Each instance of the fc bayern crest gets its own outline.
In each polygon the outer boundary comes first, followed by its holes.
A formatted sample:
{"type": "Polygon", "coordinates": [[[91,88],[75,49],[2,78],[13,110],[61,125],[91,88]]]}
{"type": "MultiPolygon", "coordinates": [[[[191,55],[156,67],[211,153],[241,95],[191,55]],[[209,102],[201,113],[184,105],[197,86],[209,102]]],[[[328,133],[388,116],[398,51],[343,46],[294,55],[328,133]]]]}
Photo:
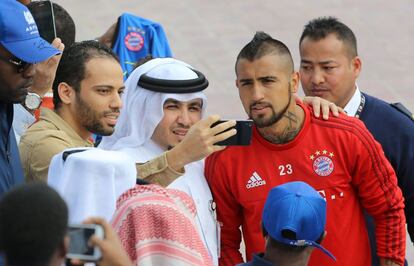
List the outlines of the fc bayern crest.
{"type": "Polygon", "coordinates": [[[333,152],[329,152],[326,150],[322,150],[324,151],[316,151],[314,154],[310,155],[310,159],[313,161],[313,169],[316,174],[320,176],[327,176],[331,174],[333,172],[334,168],[334,164],[332,158],[334,157],[334,153],[333,152]]]}
{"type": "Polygon", "coordinates": [[[144,39],[142,35],[138,32],[132,31],[134,32],[129,32],[126,36],[124,40],[124,42],[128,50],[136,52],[137,51],[141,50],[144,45],[144,39]]]}

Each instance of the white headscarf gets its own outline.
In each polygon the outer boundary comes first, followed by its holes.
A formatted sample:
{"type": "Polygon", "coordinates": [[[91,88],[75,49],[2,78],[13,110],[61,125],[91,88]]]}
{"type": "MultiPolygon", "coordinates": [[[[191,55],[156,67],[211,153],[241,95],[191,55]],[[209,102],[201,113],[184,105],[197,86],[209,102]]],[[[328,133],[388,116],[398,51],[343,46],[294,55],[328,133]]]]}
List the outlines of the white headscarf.
{"type": "MultiPolygon", "coordinates": [[[[143,88],[137,85],[138,81],[142,74],[155,78],[171,80],[178,80],[195,79],[197,75],[188,64],[172,58],[160,58],[151,60],[134,70],[125,83],[126,91],[122,99],[123,105],[119,119],[116,125],[114,134],[108,137],[104,137],[99,147],[104,149],[117,150],[121,150],[126,153],[139,163],[143,163],[159,156],[165,151],[151,139],[155,129],[164,116],[163,109],[164,102],[168,99],[174,99],[180,101],[188,101],[199,98],[203,100],[202,111],[203,117],[206,107],[206,97],[203,92],[176,94],[170,94],[151,91],[143,88]]],[[[216,226],[214,215],[210,208],[212,200],[211,192],[204,176],[204,160],[191,163],[185,166],[186,173],[169,185],[169,188],[174,188],[185,192],[192,197],[196,205],[197,212],[196,221],[198,225],[200,234],[209,251],[213,261],[214,265],[218,264],[218,246],[216,226]]]]}
{"type": "Polygon", "coordinates": [[[197,78],[197,74],[191,70],[191,66],[181,61],[171,58],[156,58],[140,66],[133,71],[125,83],[126,88],[123,97],[122,95],[123,106],[113,134],[107,137],[103,137],[99,147],[108,150],[123,150],[136,159],[136,162],[145,162],[159,155],[157,148],[150,140],[156,127],[164,116],[163,109],[164,102],[168,99],[174,99],[178,101],[189,101],[195,99],[202,99],[202,115],[206,108],[206,97],[203,92],[176,94],[178,93],[170,94],[151,91],[138,86],[138,82],[142,74],[155,78],[171,80],[184,80],[197,78]],[[144,145],[149,146],[137,153],[136,149],[144,145]],[[135,154],[130,154],[133,148],[135,154]],[[153,153],[147,151],[155,149],[153,153]]]}
{"type": "Polygon", "coordinates": [[[117,199],[122,193],[135,186],[136,182],[136,169],[134,161],[124,153],[117,151],[107,151],[95,148],[74,148],[66,150],[54,156],[49,167],[48,180],[48,185],[56,189],[66,202],[69,210],[69,223],[80,223],[89,217],[94,216],[104,217],[108,222],[114,213],[117,199]],[[84,151],[73,153],[68,156],[64,160],[63,155],[65,151],[80,150],[85,150],[84,151]]]}

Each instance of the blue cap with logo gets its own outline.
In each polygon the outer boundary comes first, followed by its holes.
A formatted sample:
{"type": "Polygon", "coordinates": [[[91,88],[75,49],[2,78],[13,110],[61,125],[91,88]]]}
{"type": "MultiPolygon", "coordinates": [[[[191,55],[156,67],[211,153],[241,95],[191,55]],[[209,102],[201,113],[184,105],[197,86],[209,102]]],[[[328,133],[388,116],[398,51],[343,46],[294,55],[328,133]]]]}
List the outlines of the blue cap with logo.
{"type": "Polygon", "coordinates": [[[321,250],[330,257],[336,261],[335,257],[327,250],[316,242],[321,237],[325,230],[326,220],[326,202],[315,189],[303,182],[291,182],[275,187],[269,192],[263,211],[262,221],[264,226],[270,237],[279,242],[287,245],[296,246],[313,246],[321,250]]]}
{"type": "Polygon", "coordinates": [[[45,60],[61,52],[39,36],[38,29],[33,17],[27,7],[15,0],[0,0],[0,43],[11,53],[18,58],[29,63],[37,63],[45,60]]]}

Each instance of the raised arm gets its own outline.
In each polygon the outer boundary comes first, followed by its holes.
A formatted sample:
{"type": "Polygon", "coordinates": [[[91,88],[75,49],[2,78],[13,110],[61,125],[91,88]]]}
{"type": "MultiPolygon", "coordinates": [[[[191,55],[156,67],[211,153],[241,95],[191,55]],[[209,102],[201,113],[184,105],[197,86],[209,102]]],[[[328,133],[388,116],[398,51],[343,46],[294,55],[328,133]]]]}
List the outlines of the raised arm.
{"type": "Polygon", "coordinates": [[[176,146],[162,155],[146,163],[137,166],[139,178],[144,179],[152,183],[156,183],[162,186],[167,186],[184,173],[184,166],[190,163],[203,159],[212,153],[226,148],[214,144],[236,134],[235,128],[224,132],[222,132],[235,125],[235,121],[231,120],[211,128],[211,125],[220,119],[218,115],[213,115],[196,123],[192,126],[183,140],[176,146]]]}

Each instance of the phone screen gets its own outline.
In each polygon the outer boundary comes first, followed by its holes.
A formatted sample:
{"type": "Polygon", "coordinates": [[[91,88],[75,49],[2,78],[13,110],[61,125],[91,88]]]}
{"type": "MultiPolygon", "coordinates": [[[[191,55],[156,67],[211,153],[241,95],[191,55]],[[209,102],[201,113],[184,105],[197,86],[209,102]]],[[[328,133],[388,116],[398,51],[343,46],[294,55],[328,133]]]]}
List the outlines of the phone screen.
{"type": "MultiPolygon", "coordinates": [[[[222,141],[216,143],[216,145],[225,146],[246,146],[250,145],[251,141],[252,134],[253,122],[252,120],[238,120],[236,121],[236,125],[235,127],[237,131],[236,135],[230,137],[222,141]]],[[[211,127],[213,127],[221,123],[228,121],[229,120],[221,120],[214,123],[213,123],[211,127]]],[[[229,130],[232,128],[228,129],[229,130]]]]}
{"type": "Polygon", "coordinates": [[[56,38],[56,33],[54,17],[53,6],[51,1],[38,1],[34,2],[31,2],[28,7],[33,16],[35,21],[38,28],[39,33],[41,37],[50,43],[56,38]]]}
{"type": "Polygon", "coordinates": [[[67,253],[92,256],[94,253],[94,248],[88,244],[90,237],[95,234],[95,229],[91,228],[82,228],[70,227],[69,230],[69,239],[70,237],[69,252],[67,253]]]}

